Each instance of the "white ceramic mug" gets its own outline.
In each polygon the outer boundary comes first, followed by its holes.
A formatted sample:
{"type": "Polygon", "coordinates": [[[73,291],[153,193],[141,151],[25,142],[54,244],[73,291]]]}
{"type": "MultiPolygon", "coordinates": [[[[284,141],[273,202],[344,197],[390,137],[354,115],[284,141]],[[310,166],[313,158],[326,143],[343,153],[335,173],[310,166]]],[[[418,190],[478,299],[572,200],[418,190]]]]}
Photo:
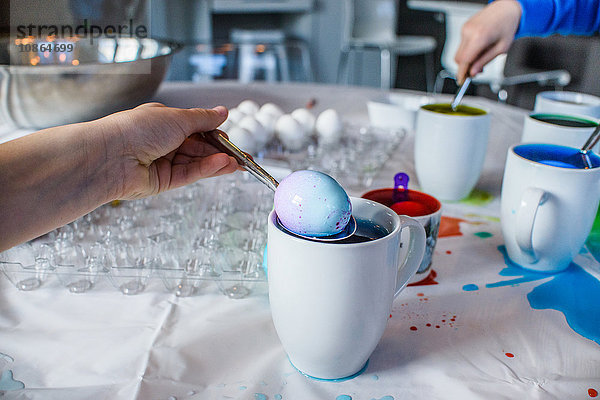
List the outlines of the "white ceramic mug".
{"type": "Polygon", "coordinates": [[[581,249],[591,230],[600,199],[600,157],[594,154],[589,155],[594,169],[566,168],[549,165],[564,162],[581,161],[579,150],[574,148],[548,144],[520,144],[509,149],[503,180],[501,198],[501,226],[508,255],[512,261],[528,269],[549,273],[564,270],[581,249]]]}
{"type": "Polygon", "coordinates": [[[425,235],[422,225],[410,217],[402,217],[383,205],[366,199],[352,198],[353,215],[357,220],[360,229],[363,221],[370,221],[384,229],[385,236],[367,242],[347,244],[311,241],[294,236],[284,231],[277,223],[275,211],[271,212],[268,219],[268,244],[267,248],[269,296],[273,320],[277,333],[292,364],[305,375],[321,379],[341,379],[353,376],[361,371],[381,338],[391,311],[393,301],[419,267],[425,246],[425,235]],[[408,227],[411,234],[405,245],[410,250],[404,259],[400,258],[401,231],[408,227]]]}
{"type": "Polygon", "coordinates": [[[581,115],[596,118],[600,118],[600,98],[589,94],[564,91],[546,91],[536,94],[534,113],[553,113],[573,115],[581,115]]]}
{"type": "MultiPolygon", "coordinates": [[[[598,123],[598,120],[585,116],[548,113],[532,113],[525,118],[521,143],[544,143],[581,148],[589,137],[598,123]],[[567,126],[559,124],[558,122],[567,123],[579,123],[583,126],[567,126]]],[[[596,145],[593,149],[596,153],[600,149],[600,145],[596,145]]]]}
{"type": "Polygon", "coordinates": [[[421,107],[418,112],[415,136],[415,168],[421,189],[441,200],[454,201],[467,197],[476,184],[481,173],[486,153],[490,126],[490,114],[485,110],[478,108],[482,113],[478,115],[461,116],[432,111],[432,106],[441,106],[433,104],[421,107]]]}

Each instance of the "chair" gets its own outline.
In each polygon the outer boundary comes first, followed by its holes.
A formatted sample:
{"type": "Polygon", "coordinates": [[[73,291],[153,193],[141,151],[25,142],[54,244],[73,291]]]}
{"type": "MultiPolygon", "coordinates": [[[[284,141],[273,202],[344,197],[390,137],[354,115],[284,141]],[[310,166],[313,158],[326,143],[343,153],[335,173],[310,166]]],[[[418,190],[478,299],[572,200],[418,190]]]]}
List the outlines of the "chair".
{"type": "Polygon", "coordinates": [[[344,26],[341,52],[338,67],[337,82],[341,83],[342,75],[346,74],[346,83],[349,79],[348,60],[351,53],[370,51],[378,51],[380,55],[380,80],[381,88],[390,89],[393,84],[392,79],[395,75],[397,60],[398,56],[408,56],[423,55],[425,60],[425,72],[428,91],[432,91],[435,72],[433,55],[437,45],[436,39],[429,36],[400,36],[396,35],[398,0],[345,0],[344,26]]]}
{"type": "Polygon", "coordinates": [[[239,80],[246,83],[255,80],[258,73],[263,72],[266,81],[273,82],[277,80],[285,82],[290,81],[290,61],[288,55],[288,50],[293,48],[299,51],[303,80],[308,81],[313,81],[310,57],[307,45],[303,41],[287,39],[285,33],[281,30],[276,29],[270,30],[233,29],[230,34],[230,38],[233,44],[237,45],[239,50],[239,80]]]}
{"type": "MultiPolygon", "coordinates": [[[[433,1],[423,2],[409,1],[409,7],[426,9],[446,13],[446,40],[442,52],[441,62],[443,70],[437,74],[434,90],[435,94],[441,92],[445,79],[456,79],[456,74],[458,67],[454,60],[454,56],[460,44],[462,26],[470,17],[483,8],[484,4],[460,2],[440,1],[433,1]],[[416,2],[420,6],[415,6],[416,2]]],[[[505,102],[508,96],[507,87],[527,83],[537,83],[541,85],[554,85],[558,91],[570,83],[571,77],[567,70],[554,70],[542,71],[538,70],[519,75],[505,76],[506,53],[498,56],[484,67],[483,71],[473,78],[473,83],[487,85],[500,101],[505,102]]]]}

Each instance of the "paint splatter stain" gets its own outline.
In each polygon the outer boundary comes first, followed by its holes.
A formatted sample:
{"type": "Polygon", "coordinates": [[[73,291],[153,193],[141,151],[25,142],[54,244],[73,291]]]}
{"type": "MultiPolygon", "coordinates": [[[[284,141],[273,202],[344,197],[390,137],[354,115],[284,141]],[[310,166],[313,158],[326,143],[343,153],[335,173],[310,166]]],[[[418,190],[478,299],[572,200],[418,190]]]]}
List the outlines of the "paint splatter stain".
{"type": "Polygon", "coordinates": [[[352,400],[352,397],[348,395],[340,395],[336,397],[336,400],[352,400]]]}
{"type": "Polygon", "coordinates": [[[373,398],[370,400],[394,400],[394,397],[389,395],[385,396],[381,397],[383,398],[377,399],[373,398]]]}
{"type": "Polygon", "coordinates": [[[247,388],[247,386],[240,385],[239,388],[240,391],[248,389],[247,388]]]}
{"type": "Polygon", "coordinates": [[[265,394],[259,393],[255,393],[254,396],[255,400],[267,400],[267,396],[265,394]]]}
{"type": "Polygon", "coordinates": [[[478,237],[483,239],[492,237],[493,235],[493,234],[489,232],[481,231],[482,232],[477,232],[473,234],[478,237]]]}
{"type": "Polygon", "coordinates": [[[375,374],[371,376],[371,380],[376,381],[380,380],[379,379],[379,376],[375,374]]]}
{"type": "Polygon", "coordinates": [[[515,357],[513,353],[507,352],[506,351],[505,356],[509,358],[513,358],[515,357]]]}
{"type": "Polygon", "coordinates": [[[415,326],[411,326],[409,329],[412,331],[416,331],[419,329],[415,326]]]}
{"type": "Polygon", "coordinates": [[[431,327],[432,326],[431,323],[427,323],[426,325],[427,327],[431,327]]]}
{"type": "Polygon", "coordinates": [[[505,276],[522,276],[522,278],[485,285],[488,287],[496,287],[538,280],[544,280],[526,295],[531,307],[538,310],[549,309],[561,312],[565,317],[567,324],[578,334],[600,345],[600,307],[589,307],[589,304],[600,304],[600,282],[574,262],[564,271],[553,275],[545,274],[526,270],[513,263],[508,257],[505,246],[499,246],[499,251],[503,254],[506,267],[499,274],[505,276]]]}
{"type": "Polygon", "coordinates": [[[475,284],[467,284],[462,287],[463,292],[464,291],[475,291],[479,290],[479,287],[475,284]]]}
{"type": "Polygon", "coordinates": [[[280,394],[275,394],[274,399],[277,400],[282,400],[282,395],[280,394]]]}
{"type": "Polygon", "coordinates": [[[598,395],[598,391],[593,388],[589,388],[588,391],[588,393],[589,397],[594,398],[596,398],[598,395]]]}
{"type": "Polygon", "coordinates": [[[483,206],[491,202],[494,198],[494,196],[487,192],[478,189],[474,189],[467,198],[461,200],[461,203],[474,206],[483,206]]]}
{"type": "Polygon", "coordinates": [[[446,253],[447,254],[452,254],[452,251],[451,250],[447,250],[446,253]]]}
{"type": "Polygon", "coordinates": [[[461,232],[459,224],[462,222],[467,222],[466,220],[452,217],[442,216],[438,233],[438,238],[457,236],[462,236],[462,232],[461,232]]]}
{"type": "Polygon", "coordinates": [[[7,391],[24,389],[25,387],[24,383],[20,381],[13,379],[13,374],[12,370],[5,370],[0,377],[0,391],[7,391]]]}
{"type": "Polygon", "coordinates": [[[416,286],[435,285],[439,283],[434,279],[437,277],[437,272],[433,269],[429,272],[428,276],[421,280],[421,281],[410,283],[406,286],[416,286]]]}

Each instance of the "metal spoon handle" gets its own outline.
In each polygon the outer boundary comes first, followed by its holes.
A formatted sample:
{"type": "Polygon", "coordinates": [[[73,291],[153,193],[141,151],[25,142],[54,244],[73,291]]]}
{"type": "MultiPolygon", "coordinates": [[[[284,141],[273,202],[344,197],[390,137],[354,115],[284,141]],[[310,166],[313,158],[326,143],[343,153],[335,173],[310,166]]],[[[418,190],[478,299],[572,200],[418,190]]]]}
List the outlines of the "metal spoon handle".
{"type": "Polygon", "coordinates": [[[582,148],[581,151],[585,153],[586,152],[596,145],[596,144],[600,139],[600,124],[596,126],[596,127],[582,148]]]}
{"type": "Polygon", "coordinates": [[[207,142],[215,147],[219,150],[235,158],[241,166],[256,178],[272,190],[274,191],[277,189],[278,183],[272,176],[261,167],[248,155],[240,149],[217,130],[212,130],[214,131],[205,132],[204,137],[207,142]]]}
{"type": "Polygon", "coordinates": [[[456,111],[470,84],[472,79],[471,77],[467,77],[461,86],[459,90],[453,100],[451,104],[452,111],[456,111]]]}

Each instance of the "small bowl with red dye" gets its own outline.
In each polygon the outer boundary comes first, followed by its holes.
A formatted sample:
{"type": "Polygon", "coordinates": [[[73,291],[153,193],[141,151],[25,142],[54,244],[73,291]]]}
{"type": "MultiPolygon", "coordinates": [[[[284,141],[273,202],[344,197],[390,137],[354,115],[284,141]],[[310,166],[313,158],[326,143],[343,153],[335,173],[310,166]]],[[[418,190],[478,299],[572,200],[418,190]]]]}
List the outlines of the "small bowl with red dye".
{"type": "Polygon", "coordinates": [[[426,278],[431,266],[433,254],[437,240],[442,211],[441,202],[434,197],[425,193],[408,189],[402,189],[384,188],[370,191],[362,195],[362,197],[382,204],[387,206],[400,215],[405,215],[413,218],[420,222],[425,229],[426,237],[426,249],[420,267],[411,282],[417,282],[426,278]]]}

